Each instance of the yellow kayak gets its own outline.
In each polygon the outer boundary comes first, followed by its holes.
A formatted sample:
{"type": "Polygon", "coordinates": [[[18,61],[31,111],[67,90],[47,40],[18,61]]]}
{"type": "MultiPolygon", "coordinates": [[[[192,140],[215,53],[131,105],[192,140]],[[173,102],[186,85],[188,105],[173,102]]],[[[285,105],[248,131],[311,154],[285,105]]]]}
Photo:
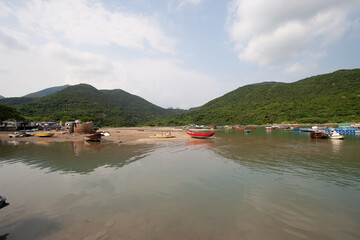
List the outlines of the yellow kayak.
{"type": "Polygon", "coordinates": [[[35,134],[35,136],[42,137],[51,137],[56,133],[52,133],[48,132],[49,133],[39,133],[35,134]]]}
{"type": "Polygon", "coordinates": [[[154,135],[149,137],[153,138],[173,138],[176,136],[172,135],[154,135]]]}

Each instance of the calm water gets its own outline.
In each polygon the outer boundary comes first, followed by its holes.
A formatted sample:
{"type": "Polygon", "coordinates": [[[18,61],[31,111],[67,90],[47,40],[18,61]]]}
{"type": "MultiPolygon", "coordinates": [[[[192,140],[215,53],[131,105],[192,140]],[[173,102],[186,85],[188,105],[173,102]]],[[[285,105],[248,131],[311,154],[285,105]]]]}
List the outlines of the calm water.
{"type": "Polygon", "coordinates": [[[167,239],[227,239],[360,239],[360,136],[348,136],[343,140],[313,140],[306,134],[278,130],[268,133],[262,130],[256,130],[247,135],[240,131],[217,132],[214,139],[184,142],[138,145],[126,145],[107,143],[59,143],[55,144],[37,143],[17,144],[4,142],[0,144],[0,194],[7,196],[11,205],[0,210],[0,239],[167,239]]]}

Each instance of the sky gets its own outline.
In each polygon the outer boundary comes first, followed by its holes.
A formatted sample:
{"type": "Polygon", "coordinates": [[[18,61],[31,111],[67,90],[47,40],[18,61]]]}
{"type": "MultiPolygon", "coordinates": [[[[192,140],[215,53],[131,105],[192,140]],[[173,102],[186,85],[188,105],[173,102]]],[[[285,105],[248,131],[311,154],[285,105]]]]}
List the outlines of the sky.
{"type": "Polygon", "coordinates": [[[333,72],[340,69],[360,68],[360,1],[354,0],[156,0],[0,0],[0,95],[7,97],[18,97],[47,88],[69,84],[87,83],[99,89],[120,89],[141,97],[152,103],[164,108],[172,107],[186,109],[203,105],[209,101],[245,85],[267,81],[292,82],[316,75],[333,72]]]}

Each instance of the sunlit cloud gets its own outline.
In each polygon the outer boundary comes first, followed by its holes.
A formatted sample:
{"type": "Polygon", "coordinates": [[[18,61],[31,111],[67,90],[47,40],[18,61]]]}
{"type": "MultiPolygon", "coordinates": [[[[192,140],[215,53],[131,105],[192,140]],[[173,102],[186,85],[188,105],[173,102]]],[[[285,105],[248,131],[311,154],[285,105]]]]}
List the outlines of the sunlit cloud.
{"type": "Polygon", "coordinates": [[[30,32],[48,40],[53,41],[60,39],[65,39],[76,44],[87,44],[91,45],[102,46],[114,44],[123,47],[139,49],[148,49],[158,51],[164,53],[173,54],[175,51],[176,40],[166,35],[161,28],[160,24],[155,16],[147,16],[142,14],[114,11],[108,10],[100,1],[91,1],[53,0],[47,1],[39,0],[27,1],[24,6],[13,9],[14,14],[23,28],[30,32]]]}
{"type": "Polygon", "coordinates": [[[230,37],[234,44],[240,60],[255,63],[260,66],[267,67],[292,66],[287,71],[293,72],[297,70],[302,71],[301,66],[303,63],[294,64],[301,59],[305,61],[312,61],[309,58],[325,50],[327,46],[331,45],[341,39],[347,30],[353,23],[350,17],[352,12],[360,7],[359,2],[354,0],[345,1],[329,0],[309,1],[297,1],[277,0],[273,1],[261,0],[233,0],[229,6],[229,13],[227,21],[227,27],[230,37]]]}

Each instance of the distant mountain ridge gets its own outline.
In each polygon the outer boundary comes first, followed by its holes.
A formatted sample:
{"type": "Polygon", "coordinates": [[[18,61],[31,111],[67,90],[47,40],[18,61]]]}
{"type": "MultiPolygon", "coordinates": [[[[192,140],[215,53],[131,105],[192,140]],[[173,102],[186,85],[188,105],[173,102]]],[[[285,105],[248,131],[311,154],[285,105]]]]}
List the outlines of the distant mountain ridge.
{"type": "Polygon", "coordinates": [[[195,123],[198,124],[214,124],[218,125],[239,124],[259,124],[280,123],[284,122],[291,123],[312,123],[360,121],[360,69],[354,69],[352,70],[340,70],[332,73],[315,76],[291,83],[265,82],[258,84],[247,85],[239,88],[209,102],[202,106],[181,115],[175,116],[160,120],[157,123],[161,125],[182,125],[195,123]]]}
{"type": "Polygon", "coordinates": [[[6,98],[5,97],[4,98],[1,94],[0,97],[0,99],[6,98]]]}
{"type": "Polygon", "coordinates": [[[67,84],[67,85],[60,86],[47,88],[33,93],[28,94],[22,97],[29,98],[38,98],[53,94],[66,88],[70,86],[70,85],[67,84]]]}

